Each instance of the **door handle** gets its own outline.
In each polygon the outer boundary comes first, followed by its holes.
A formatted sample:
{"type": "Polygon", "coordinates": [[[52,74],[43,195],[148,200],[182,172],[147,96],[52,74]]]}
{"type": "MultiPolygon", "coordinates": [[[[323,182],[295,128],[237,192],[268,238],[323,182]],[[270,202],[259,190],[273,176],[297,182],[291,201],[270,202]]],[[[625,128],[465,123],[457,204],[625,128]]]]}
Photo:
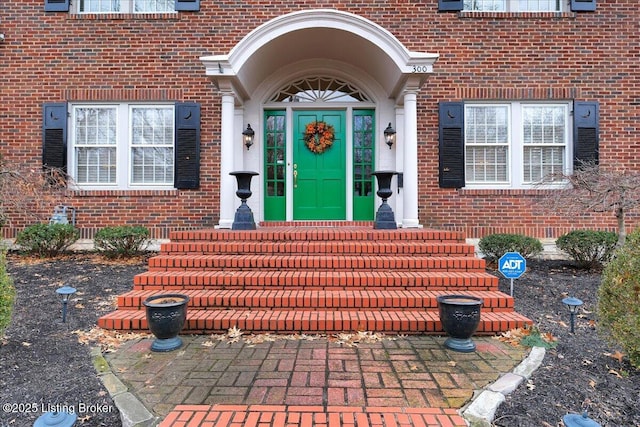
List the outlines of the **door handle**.
{"type": "Polygon", "coordinates": [[[294,188],[297,188],[297,178],[298,172],[295,168],[293,172],[294,184],[294,188]]]}

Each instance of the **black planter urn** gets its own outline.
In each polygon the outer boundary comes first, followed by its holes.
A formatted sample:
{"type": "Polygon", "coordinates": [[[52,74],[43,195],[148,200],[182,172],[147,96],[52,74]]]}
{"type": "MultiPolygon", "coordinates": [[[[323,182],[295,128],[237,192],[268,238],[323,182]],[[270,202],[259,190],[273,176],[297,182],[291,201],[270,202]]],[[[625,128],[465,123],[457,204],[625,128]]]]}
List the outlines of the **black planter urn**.
{"type": "Polygon", "coordinates": [[[253,214],[246,201],[252,194],[250,189],[252,177],[258,175],[258,172],[248,171],[236,171],[229,174],[236,177],[237,185],[238,188],[236,194],[241,200],[241,204],[236,211],[232,226],[232,230],[256,230],[256,225],[254,219],[253,214]]]}
{"type": "Polygon", "coordinates": [[[455,351],[467,353],[476,351],[476,345],[471,339],[472,335],[476,332],[480,321],[481,307],[483,303],[482,299],[477,297],[466,295],[445,295],[437,297],[440,319],[444,330],[449,336],[443,345],[448,348],[455,351]]]}
{"type": "Polygon", "coordinates": [[[377,195],[382,199],[382,203],[376,213],[374,224],[374,229],[397,229],[397,225],[392,208],[388,205],[387,200],[393,193],[391,189],[391,181],[394,175],[398,175],[396,171],[376,171],[371,174],[377,177],[378,187],[377,195]]]}
{"type": "Polygon", "coordinates": [[[146,308],[146,316],[149,329],[153,333],[156,338],[152,344],[151,350],[159,352],[168,352],[182,347],[182,340],[178,335],[184,326],[186,320],[188,296],[183,294],[159,294],[146,299],[142,302],[146,308]]]}

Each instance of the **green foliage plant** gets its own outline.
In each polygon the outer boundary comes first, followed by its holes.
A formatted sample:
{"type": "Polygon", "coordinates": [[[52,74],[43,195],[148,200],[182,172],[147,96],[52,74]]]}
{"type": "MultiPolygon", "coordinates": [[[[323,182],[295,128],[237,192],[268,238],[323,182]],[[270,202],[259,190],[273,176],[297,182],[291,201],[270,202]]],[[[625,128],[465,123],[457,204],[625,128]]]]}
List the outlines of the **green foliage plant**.
{"type": "Polygon", "coordinates": [[[10,322],[13,310],[15,297],[15,290],[12,279],[8,274],[6,268],[6,252],[0,249],[0,337],[1,339],[6,328],[10,322]]]}
{"type": "Polygon", "coordinates": [[[542,243],[538,239],[518,234],[491,234],[480,239],[479,244],[479,248],[486,260],[493,263],[498,261],[501,256],[508,252],[519,252],[522,256],[526,258],[537,255],[543,251],[542,243]]]}
{"type": "Polygon", "coordinates": [[[607,263],[612,257],[617,245],[618,237],[616,233],[606,231],[584,230],[575,230],[561,236],[556,241],[556,245],[559,249],[568,254],[573,261],[581,268],[588,269],[593,269],[598,268],[607,263]]]}
{"type": "Polygon", "coordinates": [[[537,328],[533,328],[530,334],[525,336],[521,339],[520,344],[526,347],[542,347],[546,349],[551,349],[556,348],[558,344],[557,339],[550,334],[544,334],[540,332],[537,328]]]}
{"type": "Polygon", "coordinates": [[[42,257],[54,257],[68,249],[68,247],[77,241],[79,237],[79,232],[72,224],[61,224],[57,223],[49,224],[38,223],[30,226],[19,232],[16,238],[16,243],[21,247],[24,252],[42,257]]]}
{"type": "Polygon", "coordinates": [[[640,370],[640,228],[628,236],[624,245],[614,255],[611,261],[606,265],[602,275],[602,281],[598,291],[598,323],[600,331],[610,342],[619,344],[627,354],[632,365],[640,370]]]}
{"type": "Polygon", "coordinates": [[[100,229],[96,234],[94,238],[94,248],[109,258],[125,258],[141,254],[146,248],[149,238],[149,230],[141,226],[114,226],[100,229]]]}

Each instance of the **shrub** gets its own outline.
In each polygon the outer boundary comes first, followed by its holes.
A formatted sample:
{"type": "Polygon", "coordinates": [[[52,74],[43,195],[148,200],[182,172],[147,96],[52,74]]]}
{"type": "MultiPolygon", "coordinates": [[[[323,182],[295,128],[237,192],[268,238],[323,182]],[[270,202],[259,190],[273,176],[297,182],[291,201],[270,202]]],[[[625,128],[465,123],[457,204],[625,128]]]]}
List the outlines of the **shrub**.
{"type": "Polygon", "coordinates": [[[503,255],[507,252],[518,252],[525,258],[539,254],[543,249],[542,243],[538,239],[518,234],[494,234],[483,237],[479,242],[479,249],[484,254],[484,258],[490,262],[495,262],[503,255]]]}
{"type": "Polygon", "coordinates": [[[617,251],[612,259],[606,266],[603,272],[601,284],[598,291],[598,315],[600,330],[602,334],[613,342],[619,343],[628,355],[631,363],[635,368],[640,368],[640,306],[638,302],[640,297],[640,228],[629,235],[624,245],[617,251]]]}
{"type": "Polygon", "coordinates": [[[4,251],[0,251],[0,338],[2,337],[5,329],[10,322],[14,304],[15,296],[15,289],[11,277],[7,274],[6,267],[6,254],[4,251]]]}
{"type": "Polygon", "coordinates": [[[79,233],[72,224],[44,224],[40,223],[28,227],[17,234],[16,243],[26,252],[32,254],[36,254],[42,257],[55,257],[65,250],[79,238],[79,233]]]}
{"type": "Polygon", "coordinates": [[[611,258],[615,250],[618,236],[613,232],[588,230],[576,230],[568,233],[560,237],[556,240],[556,246],[561,250],[567,253],[577,264],[581,268],[591,269],[599,267],[608,262],[611,258]]]}
{"type": "Polygon", "coordinates": [[[148,242],[149,230],[141,226],[116,226],[114,227],[106,227],[99,230],[94,237],[94,244],[95,248],[109,258],[127,257],[139,254],[145,250],[148,242]]]}

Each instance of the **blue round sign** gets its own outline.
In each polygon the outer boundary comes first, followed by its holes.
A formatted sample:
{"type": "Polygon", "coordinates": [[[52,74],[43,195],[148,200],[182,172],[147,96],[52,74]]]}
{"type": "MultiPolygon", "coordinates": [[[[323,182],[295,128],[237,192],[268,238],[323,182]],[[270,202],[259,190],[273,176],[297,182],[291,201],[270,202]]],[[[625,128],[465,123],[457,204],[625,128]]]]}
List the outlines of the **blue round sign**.
{"type": "Polygon", "coordinates": [[[499,259],[498,264],[499,271],[503,274],[504,277],[511,279],[516,279],[520,277],[526,270],[526,260],[520,253],[516,252],[507,252],[499,259]]]}

